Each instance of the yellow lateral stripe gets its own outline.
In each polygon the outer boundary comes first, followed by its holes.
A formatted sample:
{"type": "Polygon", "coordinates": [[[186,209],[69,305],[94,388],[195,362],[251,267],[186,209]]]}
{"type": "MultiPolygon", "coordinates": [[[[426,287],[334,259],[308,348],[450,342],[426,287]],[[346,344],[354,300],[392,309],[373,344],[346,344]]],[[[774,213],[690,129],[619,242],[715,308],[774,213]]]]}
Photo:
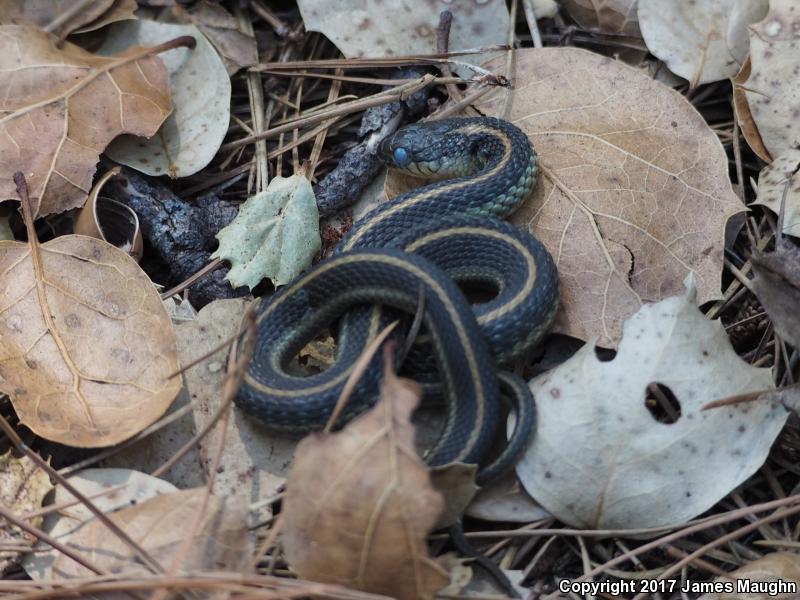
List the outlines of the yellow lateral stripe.
{"type": "MultiPolygon", "coordinates": [[[[317,271],[313,271],[288,290],[292,290],[307,284],[308,280],[341,264],[350,264],[354,262],[378,262],[401,268],[409,272],[424,282],[443,303],[454,325],[462,347],[465,352],[468,365],[475,386],[478,423],[482,423],[485,415],[485,393],[479,373],[477,359],[474,354],[474,350],[461,318],[448,296],[436,280],[422,270],[410,263],[392,256],[367,254],[358,254],[344,257],[329,264],[323,264],[317,271]]],[[[256,390],[273,396],[285,397],[313,395],[332,386],[333,380],[317,386],[300,390],[284,390],[271,387],[254,379],[248,370],[245,376],[245,381],[256,390]]],[[[467,448],[472,448],[483,427],[475,427],[471,432],[467,448]]],[[[342,373],[337,379],[341,381],[346,373],[342,373]]],[[[271,312],[269,306],[265,314],[271,312]]]]}
{"type": "Polygon", "coordinates": [[[407,251],[413,253],[426,243],[433,242],[452,235],[476,235],[492,237],[503,241],[515,247],[525,258],[528,275],[525,285],[509,302],[482,316],[478,321],[482,323],[494,320],[514,310],[532,291],[536,281],[537,273],[535,260],[524,245],[512,237],[499,231],[475,227],[469,227],[465,226],[434,232],[416,240],[407,247],[407,251]]]}
{"type": "Polygon", "coordinates": [[[370,229],[392,215],[442,193],[449,193],[464,188],[473,186],[495,176],[506,167],[512,152],[512,144],[510,138],[502,130],[477,125],[462,128],[454,132],[480,132],[495,136],[504,146],[503,156],[495,167],[475,177],[443,187],[439,187],[424,193],[420,193],[402,203],[385,210],[363,224],[359,224],[356,230],[348,240],[344,250],[349,249],[370,229]]]}

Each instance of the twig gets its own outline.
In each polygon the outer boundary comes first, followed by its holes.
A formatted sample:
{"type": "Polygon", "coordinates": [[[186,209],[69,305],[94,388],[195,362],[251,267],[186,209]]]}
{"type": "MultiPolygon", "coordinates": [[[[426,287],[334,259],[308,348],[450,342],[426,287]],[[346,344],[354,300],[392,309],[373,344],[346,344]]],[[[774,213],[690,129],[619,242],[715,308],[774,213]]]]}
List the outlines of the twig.
{"type": "Polygon", "coordinates": [[[179,284],[160,295],[162,300],[166,300],[188,288],[198,280],[222,266],[222,260],[219,258],[215,258],[204,267],[179,284]]]}
{"type": "MultiPolygon", "coordinates": [[[[765,511],[794,505],[800,502],[800,493],[781,499],[762,503],[741,509],[733,510],[723,514],[708,518],[677,531],[652,541],[620,555],[596,567],[579,577],[574,581],[584,581],[603,572],[608,568],[616,566],[630,559],[647,551],[655,549],[673,541],[686,537],[690,534],[724,524],[742,517],[765,511]]],[[[546,600],[558,598],[558,593],[547,595],[546,600]]],[[[800,506],[793,506],[792,510],[800,511],[800,506]]],[[[785,512],[779,514],[779,518],[786,516],[785,512]]],[[[690,559],[697,558],[693,554],[690,559]]]]}
{"type": "Polygon", "coordinates": [[[342,390],[332,413],[324,429],[325,432],[330,432],[347,404],[355,387],[365,372],[375,354],[385,340],[397,325],[397,320],[387,326],[368,344],[354,364],[351,372],[342,390]]]}
{"type": "Polygon", "coordinates": [[[418,80],[354,101],[305,117],[301,117],[258,134],[250,136],[226,144],[219,148],[222,152],[256,142],[263,139],[272,139],[283,133],[311,125],[315,125],[332,117],[360,111],[373,106],[378,106],[394,100],[401,99],[431,84],[434,78],[428,74],[418,80]]]}
{"type": "MultiPolygon", "coordinates": [[[[749,533],[757,529],[763,525],[768,524],[793,515],[800,513],[800,506],[793,507],[777,511],[773,514],[755,521],[732,532],[717,538],[701,547],[665,570],[657,579],[662,580],[677,572],[684,566],[690,564],[696,559],[702,556],[711,549],[715,548],[749,533]]],[[[637,594],[632,600],[643,600],[648,596],[645,594],[637,594]]]]}
{"type": "MultiPolygon", "coordinates": [[[[449,50],[449,37],[453,18],[453,14],[448,10],[443,10],[439,16],[439,22],[436,34],[436,49],[438,54],[447,54],[449,50]]],[[[464,95],[458,87],[452,83],[447,83],[446,87],[449,96],[452,101],[457,101],[462,100],[464,95]]],[[[449,64],[442,64],[440,69],[445,78],[453,77],[452,71],[449,64]]]]}
{"type": "MultiPolygon", "coordinates": [[[[264,91],[260,73],[253,71],[249,71],[246,76],[253,133],[257,134],[262,132],[266,126],[265,120],[264,91]]],[[[266,140],[261,140],[255,144],[255,155],[254,160],[256,168],[256,191],[260,192],[267,188],[269,181],[266,140]]],[[[234,10],[236,21],[240,31],[249,36],[254,37],[252,21],[240,5],[235,5],[234,10]]],[[[251,2],[251,5],[258,5],[258,2],[251,2]]]]}
{"type": "MultiPolygon", "coordinates": [[[[177,463],[214,428],[227,409],[228,404],[224,402],[217,409],[203,428],[190,440],[185,444],[166,462],[150,474],[155,477],[159,477],[170,470],[177,463]]],[[[246,330],[249,332],[255,330],[256,324],[255,311],[256,303],[251,303],[247,308],[242,319],[247,325],[246,330]]]]}
{"type": "Polygon", "coordinates": [[[0,517],[31,535],[38,540],[47,544],[87,569],[99,575],[108,574],[108,571],[101,569],[93,564],[71,548],[63,544],[40,529],[28,523],[15,515],[0,503],[0,517]]]}
{"type": "Polygon", "coordinates": [[[535,9],[533,5],[533,0],[522,0],[526,21],[532,37],[532,41],[535,48],[542,48],[543,46],[542,38],[538,26],[537,18],[535,13],[535,9]]]}

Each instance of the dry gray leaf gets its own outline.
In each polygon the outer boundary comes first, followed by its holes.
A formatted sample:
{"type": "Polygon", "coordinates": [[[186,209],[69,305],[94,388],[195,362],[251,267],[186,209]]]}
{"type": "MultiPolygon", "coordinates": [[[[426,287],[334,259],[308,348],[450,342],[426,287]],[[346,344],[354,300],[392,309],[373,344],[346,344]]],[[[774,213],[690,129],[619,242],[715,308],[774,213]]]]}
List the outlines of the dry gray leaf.
{"type": "Polygon", "coordinates": [[[210,43],[195,26],[168,24],[145,20],[118,22],[111,27],[106,41],[98,52],[106,55],[115,54],[133,45],[153,46],[175,37],[190,36],[197,40],[195,49],[178,48],[160,55],[170,74],[170,84],[174,109],[155,136],[148,139],[132,136],[122,136],[113,141],[105,152],[113,159],[149,175],[168,175],[173,178],[191,175],[203,169],[215,157],[229,126],[231,89],[229,76],[221,59],[210,43]]]}
{"type": "Polygon", "coordinates": [[[701,410],[709,401],[735,394],[773,388],[771,369],[753,367],[738,358],[720,322],[707,320],[696,307],[695,288],[690,280],[686,294],[643,306],[625,325],[624,336],[613,361],[600,361],[591,342],[565,363],[530,382],[537,404],[537,431],[516,471],[529,493],[556,517],[572,526],[593,529],[621,529],[655,527],[682,523],[705,511],[760,468],[789,414],[778,402],[758,402],[705,411],[701,410]],[[676,422],[658,422],[645,404],[647,387],[658,383],[672,391],[681,408],[676,422]]]}

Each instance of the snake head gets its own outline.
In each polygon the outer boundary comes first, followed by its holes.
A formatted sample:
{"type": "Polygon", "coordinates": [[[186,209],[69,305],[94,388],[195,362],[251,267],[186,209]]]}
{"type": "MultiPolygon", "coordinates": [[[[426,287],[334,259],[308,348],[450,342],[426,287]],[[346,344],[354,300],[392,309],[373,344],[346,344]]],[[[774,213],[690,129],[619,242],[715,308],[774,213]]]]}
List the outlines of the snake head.
{"type": "Polygon", "coordinates": [[[464,119],[449,119],[435,122],[414,124],[404,127],[382,141],[378,149],[378,156],[389,166],[419,177],[451,178],[464,176],[477,170],[481,165],[481,157],[477,155],[473,138],[464,130],[464,119]]]}

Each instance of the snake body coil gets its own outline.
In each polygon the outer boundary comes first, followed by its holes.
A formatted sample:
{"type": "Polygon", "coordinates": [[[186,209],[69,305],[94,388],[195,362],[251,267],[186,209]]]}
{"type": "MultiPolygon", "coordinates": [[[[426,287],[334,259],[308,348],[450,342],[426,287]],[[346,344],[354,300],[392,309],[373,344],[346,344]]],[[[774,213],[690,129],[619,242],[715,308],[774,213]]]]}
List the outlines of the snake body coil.
{"type": "MultiPolygon", "coordinates": [[[[431,466],[456,461],[480,463],[496,433],[499,417],[499,389],[495,363],[508,363],[525,352],[540,339],[552,320],[558,304],[558,277],[550,254],[532,236],[493,217],[506,217],[527,197],[535,181],[538,160],[526,136],[516,127],[502,120],[481,117],[454,119],[405,127],[382,143],[379,151],[389,165],[423,176],[449,178],[400,195],[367,214],[340,243],[336,254],[262,302],[259,308],[257,343],[236,403],[274,429],[305,430],[323,427],[359,354],[380,329],[384,312],[375,305],[389,306],[413,315],[423,295],[424,322],[448,407],[446,427],[426,458],[431,466]],[[315,335],[344,315],[338,329],[336,362],[324,372],[306,378],[288,374],[286,365],[315,335]],[[498,293],[493,300],[471,307],[456,283],[463,285],[488,285],[498,293]]],[[[503,455],[481,474],[485,481],[507,465],[524,445],[533,422],[533,401],[526,385],[517,378],[505,375],[500,378],[502,390],[515,398],[518,413],[516,431],[503,455]]],[[[343,416],[349,419],[374,401],[381,373],[381,359],[377,355],[354,391],[343,416]]]]}

